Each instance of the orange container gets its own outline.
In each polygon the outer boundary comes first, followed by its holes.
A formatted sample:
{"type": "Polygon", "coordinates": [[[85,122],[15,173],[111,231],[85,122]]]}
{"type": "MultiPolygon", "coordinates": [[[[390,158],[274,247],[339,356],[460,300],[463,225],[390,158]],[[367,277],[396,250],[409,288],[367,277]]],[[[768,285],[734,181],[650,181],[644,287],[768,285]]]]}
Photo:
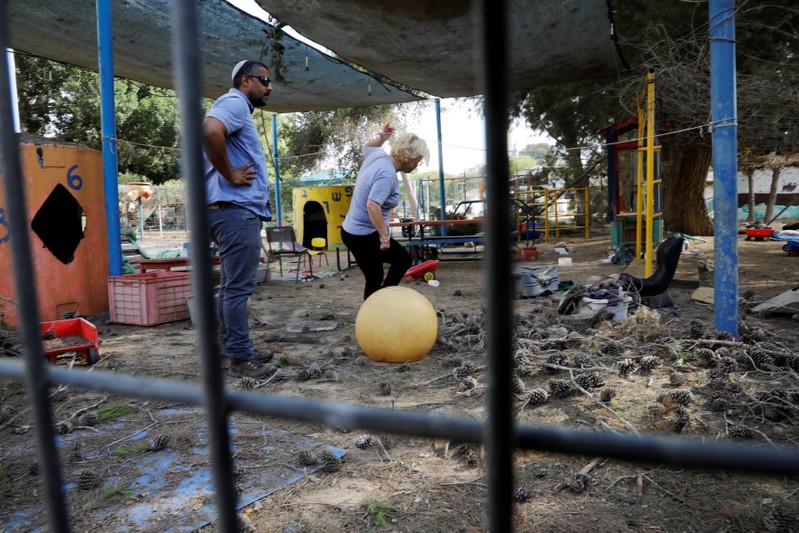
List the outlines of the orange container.
{"type": "MultiPolygon", "coordinates": [[[[83,316],[107,311],[108,300],[106,278],[108,274],[108,246],[101,153],[83,146],[54,144],[51,140],[43,139],[19,144],[26,203],[26,226],[30,240],[40,317],[43,321],[60,319],[68,312],[79,311],[83,316]]],[[[0,173],[0,297],[0,323],[15,327],[19,318],[14,302],[18,301],[14,281],[7,213],[7,201],[5,197],[4,176],[0,173]]]]}
{"type": "Polygon", "coordinates": [[[110,320],[118,323],[143,326],[151,326],[190,318],[187,300],[191,293],[190,273],[165,271],[108,277],[108,285],[110,320]]]}

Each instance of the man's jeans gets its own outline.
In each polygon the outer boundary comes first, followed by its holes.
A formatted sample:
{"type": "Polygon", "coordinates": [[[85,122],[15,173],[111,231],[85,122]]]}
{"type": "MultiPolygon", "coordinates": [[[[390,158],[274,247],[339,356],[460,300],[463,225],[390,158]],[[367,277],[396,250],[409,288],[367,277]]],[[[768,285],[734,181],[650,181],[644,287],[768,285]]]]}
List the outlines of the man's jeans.
{"type": "Polygon", "coordinates": [[[262,222],[258,216],[246,209],[229,205],[223,208],[208,210],[212,237],[218,245],[221,262],[221,273],[218,304],[223,350],[234,359],[241,360],[253,359],[254,347],[249,335],[248,312],[248,299],[256,287],[257,270],[260,256],[262,222]]]}

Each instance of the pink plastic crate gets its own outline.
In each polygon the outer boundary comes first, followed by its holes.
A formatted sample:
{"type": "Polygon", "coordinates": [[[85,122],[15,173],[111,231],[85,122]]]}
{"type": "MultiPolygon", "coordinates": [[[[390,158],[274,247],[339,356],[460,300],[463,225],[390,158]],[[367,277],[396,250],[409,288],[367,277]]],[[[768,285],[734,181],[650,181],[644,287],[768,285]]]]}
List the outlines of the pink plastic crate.
{"type": "Polygon", "coordinates": [[[108,277],[108,287],[110,314],[110,321],[118,323],[145,326],[149,326],[187,319],[190,317],[187,298],[191,293],[190,272],[159,272],[108,277]]]}

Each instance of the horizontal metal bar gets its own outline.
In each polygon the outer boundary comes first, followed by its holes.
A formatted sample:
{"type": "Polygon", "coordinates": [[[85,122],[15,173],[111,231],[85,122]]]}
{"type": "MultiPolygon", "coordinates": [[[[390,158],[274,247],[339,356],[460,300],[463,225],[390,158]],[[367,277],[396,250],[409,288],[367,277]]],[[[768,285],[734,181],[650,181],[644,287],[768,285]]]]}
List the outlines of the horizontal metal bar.
{"type": "MultiPolygon", "coordinates": [[[[634,462],[646,462],[681,467],[736,470],[742,472],[781,475],[799,475],[799,450],[782,448],[756,448],[740,444],[713,443],[709,444],[684,438],[655,436],[638,437],[608,433],[586,432],[540,427],[527,424],[516,427],[516,440],[519,448],[582,455],[599,456],[634,462]]],[[[484,423],[476,420],[430,415],[422,412],[402,411],[241,391],[225,391],[232,410],[347,428],[379,431],[403,435],[481,443],[485,435],[484,423]]],[[[69,385],[131,397],[136,397],[203,406],[202,389],[199,384],[150,378],[142,378],[94,370],[90,372],[48,366],[48,378],[51,383],[69,385]]],[[[0,375],[22,379],[25,369],[19,361],[0,359],[0,375]]]]}

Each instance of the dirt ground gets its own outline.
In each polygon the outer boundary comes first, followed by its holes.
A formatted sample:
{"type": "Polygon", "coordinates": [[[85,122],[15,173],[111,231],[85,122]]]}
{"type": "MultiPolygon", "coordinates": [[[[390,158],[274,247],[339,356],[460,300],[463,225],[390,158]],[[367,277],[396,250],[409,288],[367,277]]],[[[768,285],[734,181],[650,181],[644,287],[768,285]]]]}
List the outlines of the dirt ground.
{"type": "MultiPolygon", "coordinates": [[[[712,238],[690,242],[670,292],[676,306],[657,310],[642,307],[623,321],[599,321],[557,314],[563,293],[516,300],[516,417],[521,422],[589,431],[676,433],[704,441],[742,440],[761,447],[799,445],[799,325],[786,313],[762,318],[746,313],[753,305],[799,285],[799,258],[788,256],[777,242],[739,242],[741,335],[737,341],[714,332],[712,306],[691,301],[701,266],[713,258],[712,238]]],[[[256,346],[276,350],[277,375],[259,384],[226,377],[228,388],[252,388],[254,392],[479,418],[485,417],[484,278],[483,261],[442,261],[437,270],[438,288],[413,279],[402,282],[427,297],[439,313],[439,340],[425,359],[406,366],[372,362],[361,353],[353,329],[362,298],[363,279],[356,267],[338,273],[334,254],[327,253],[332,266],[315,267],[322,278],[296,284],[290,272],[259,285],[250,309],[256,346]]],[[[246,483],[267,467],[280,468],[279,478],[311,472],[243,509],[250,530],[268,532],[386,531],[395,532],[486,532],[488,491],[485,461],[476,447],[401,436],[370,435],[365,431],[236,414],[237,432],[233,435],[239,474],[246,483]],[[345,451],[341,461],[322,458],[325,445],[345,451]]],[[[514,527],[521,532],[799,531],[799,479],[673,469],[662,465],[638,465],[612,460],[527,451],[516,453],[514,527]]],[[[206,444],[196,430],[204,424],[202,413],[159,402],[114,397],[67,388],[54,393],[55,419],[72,424],[63,429],[62,463],[69,490],[70,514],[75,531],[179,530],[174,516],[137,528],[119,518],[118,510],[142,505],[157,513],[159,500],[152,492],[131,489],[141,472],[131,466],[161,454],[153,440],[161,434],[174,460],[162,481],[170,489],[170,473],[209,466],[195,451],[206,444]],[[85,414],[103,411],[99,421],[83,420],[85,414]]],[[[106,323],[107,316],[90,317],[98,326],[102,342],[97,370],[197,382],[196,332],[188,320],[147,328],[106,323]]],[[[14,512],[42,496],[36,478],[33,435],[21,385],[7,378],[0,380],[0,427],[3,442],[0,469],[0,529],[38,529],[46,524],[40,509],[13,523],[14,512]]],[[[601,261],[610,255],[608,236],[574,241],[570,266],[559,266],[554,242],[537,245],[542,254],[534,265],[557,265],[560,280],[586,285],[620,273],[625,267],[601,261]]],[[[184,504],[189,515],[210,502],[206,499],[184,504]]]]}

